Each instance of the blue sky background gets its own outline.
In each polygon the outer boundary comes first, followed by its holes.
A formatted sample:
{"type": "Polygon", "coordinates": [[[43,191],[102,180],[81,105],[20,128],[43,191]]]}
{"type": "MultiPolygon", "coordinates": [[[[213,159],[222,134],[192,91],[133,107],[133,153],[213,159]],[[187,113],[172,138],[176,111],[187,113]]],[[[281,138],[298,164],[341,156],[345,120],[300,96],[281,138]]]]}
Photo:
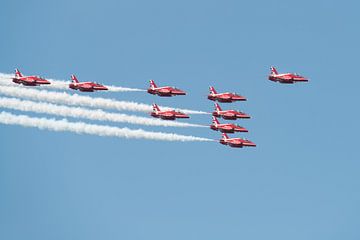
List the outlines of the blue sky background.
{"type": "MultiPolygon", "coordinates": [[[[242,110],[252,115],[252,119],[238,122],[250,130],[245,136],[257,143],[256,149],[232,149],[216,143],[188,143],[110,138],[43,131],[37,129],[0,125],[0,239],[199,239],[294,239],[359,239],[360,188],[359,119],[359,46],[360,38],[358,9],[360,5],[357,1],[152,1],[30,1],[4,0],[0,10],[0,72],[10,73],[17,66],[26,74],[37,74],[56,79],[67,79],[75,72],[80,80],[92,80],[126,87],[147,88],[149,79],[153,78],[161,85],[174,85],[190,92],[186,97],[159,98],[141,93],[98,93],[92,95],[149,103],[156,102],[163,105],[209,111],[213,110],[213,103],[206,99],[209,85],[213,85],[220,91],[236,91],[248,97],[248,102],[222,105],[242,110]],[[309,84],[279,85],[266,80],[270,65],[276,65],[280,71],[295,71],[311,78],[309,84]]],[[[150,127],[130,125],[128,127],[189,134],[217,139],[221,135],[208,129],[189,129],[150,127]]],[[[194,116],[190,122],[206,124],[211,122],[210,116],[194,116]]]]}

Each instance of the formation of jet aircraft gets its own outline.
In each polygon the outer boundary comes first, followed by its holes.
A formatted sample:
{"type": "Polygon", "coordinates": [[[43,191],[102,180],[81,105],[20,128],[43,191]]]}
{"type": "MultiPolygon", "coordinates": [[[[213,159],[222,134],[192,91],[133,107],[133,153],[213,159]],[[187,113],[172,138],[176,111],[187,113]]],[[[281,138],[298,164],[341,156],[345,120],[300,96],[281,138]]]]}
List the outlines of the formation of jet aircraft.
{"type": "MultiPolygon", "coordinates": [[[[27,86],[33,86],[48,85],[52,83],[50,81],[38,76],[23,76],[21,72],[16,67],[15,71],[15,75],[12,79],[13,83],[21,84],[27,86]]],[[[71,75],[71,82],[68,87],[75,90],[79,90],[83,92],[92,92],[100,90],[108,90],[108,88],[103,85],[93,82],[79,82],[75,75],[71,75]]]]}
{"type": "MultiPolygon", "coordinates": [[[[226,123],[224,124],[220,124],[217,118],[218,117],[228,120],[245,119],[249,119],[250,115],[246,114],[246,113],[234,110],[222,110],[219,104],[215,102],[215,111],[212,112],[212,124],[210,125],[210,129],[222,132],[222,138],[219,140],[220,144],[227,145],[231,147],[237,148],[241,148],[245,146],[256,146],[255,144],[248,140],[240,138],[229,138],[226,133],[245,132],[249,131],[245,128],[238,125],[226,123]]],[[[246,98],[235,93],[217,93],[214,87],[210,86],[210,93],[208,96],[209,100],[221,102],[226,103],[230,103],[238,101],[246,101],[246,98]]]]}
{"type": "MultiPolygon", "coordinates": [[[[239,138],[229,138],[227,133],[248,132],[247,128],[231,123],[220,123],[217,118],[218,117],[226,120],[249,119],[250,115],[240,111],[232,110],[222,110],[217,102],[226,103],[231,103],[239,101],[247,101],[246,97],[230,92],[218,93],[213,86],[209,87],[210,92],[207,98],[212,101],[215,101],[215,111],[212,112],[212,124],[210,125],[210,129],[222,132],[222,138],[218,141],[222,144],[237,148],[248,147],[255,147],[256,144],[247,139],[239,138]]],[[[271,81],[287,84],[292,84],[298,82],[308,82],[309,79],[298,74],[292,73],[278,73],[275,67],[272,66],[268,79],[271,81]]],[[[15,72],[15,76],[11,78],[14,83],[26,86],[33,86],[48,85],[52,83],[48,80],[38,76],[23,76],[21,72],[16,67],[15,72]]],[[[75,75],[71,75],[71,83],[67,86],[71,89],[84,92],[105,91],[109,88],[96,82],[79,82],[75,75]]],[[[150,87],[146,90],[150,94],[162,97],[169,97],[181,95],[186,95],[186,92],[178,88],[169,86],[159,87],[155,84],[154,80],[150,80],[150,87]]],[[[178,111],[172,110],[166,110],[162,111],[157,104],[152,104],[153,110],[150,114],[153,117],[165,120],[174,120],[180,118],[189,118],[188,115],[178,111]]]]}

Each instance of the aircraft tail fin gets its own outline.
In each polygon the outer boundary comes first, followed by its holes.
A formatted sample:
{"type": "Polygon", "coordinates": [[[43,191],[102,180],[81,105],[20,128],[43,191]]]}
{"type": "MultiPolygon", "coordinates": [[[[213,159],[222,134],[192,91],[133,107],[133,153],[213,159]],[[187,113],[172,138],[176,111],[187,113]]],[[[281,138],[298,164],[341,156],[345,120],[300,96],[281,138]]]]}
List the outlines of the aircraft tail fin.
{"type": "Polygon", "coordinates": [[[15,70],[15,77],[23,77],[23,76],[17,67],[15,70]]]}
{"type": "Polygon", "coordinates": [[[157,112],[161,110],[160,109],[157,104],[153,103],[152,106],[153,108],[153,112],[157,112]]]}
{"type": "Polygon", "coordinates": [[[209,87],[210,93],[211,94],[217,94],[217,92],[213,86],[211,86],[209,87]]]}
{"type": "Polygon", "coordinates": [[[217,103],[215,103],[215,110],[218,111],[222,111],[222,110],[219,104],[217,103]]]}
{"type": "Polygon", "coordinates": [[[76,76],[74,74],[72,75],[71,76],[71,81],[74,83],[79,83],[79,82],[76,76]]]}
{"type": "Polygon", "coordinates": [[[229,139],[228,135],[226,133],[222,133],[222,139],[229,139]]]}
{"type": "Polygon", "coordinates": [[[157,86],[154,81],[155,80],[151,80],[149,81],[150,83],[150,88],[152,89],[157,88],[157,86]]]}
{"type": "Polygon", "coordinates": [[[270,70],[271,68],[271,75],[277,75],[278,73],[275,67],[273,66],[271,66],[270,70]]]}
{"type": "Polygon", "coordinates": [[[212,123],[216,125],[219,124],[219,123],[218,119],[214,116],[212,116],[212,123]]]}

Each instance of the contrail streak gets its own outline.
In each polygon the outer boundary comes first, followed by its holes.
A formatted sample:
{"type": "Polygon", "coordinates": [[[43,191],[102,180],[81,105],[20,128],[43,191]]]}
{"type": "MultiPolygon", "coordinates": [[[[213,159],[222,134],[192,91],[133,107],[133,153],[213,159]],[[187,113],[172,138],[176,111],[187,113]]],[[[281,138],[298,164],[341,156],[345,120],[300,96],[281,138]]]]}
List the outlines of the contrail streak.
{"type": "Polygon", "coordinates": [[[35,127],[41,129],[45,129],[53,131],[67,131],[76,133],[81,134],[90,134],[92,135],[103,136],[125,138],[150,139],[151,140],[176,141],[214,141],[214,140],[205,138],[166,133],[145,131],[141,129],[135,130],[130,129],[126,128],[121,128],[102,125],[89,124],[82,122],[70,122],[65,119],[61,120],[50,119],[46,118],[42,118],[30,117],[26,115],[15,115],[4,111],[0,113],[0,123],[11,125],[17,125],[27,127],[35,127]]]}
{"type": "MultiPolygon", "coordinates": [[[[125,101],[120,101],[116,100],[97,97],[82,96],[75,94],[70,94],[63,92],[50,91],[44,90],[40,90],[33,88],[27,88],[19,86],[5,86],[3,85],[0,89],[0,94],[20,98],[26,98],[38,101],[45,101],[53,103],[63,104],[75,106],[82,106],[87,107],[100,108],[113,109],[121,111],[129,111],[152,112],[152,106],[147,104],[125,101]]],[[[177,109],[183,112],[189,114],[209,114],[205,112],[185,109],[177,109]]],[[[160,107],[164,109],[171,109],[168,107],[160,107]]]]}
{"type": "MultiPolygon", "coordinates": [[[[49,88],[61,90],[68,90],[74,91],[70,89],[69,89],[68,84],[69,86],[70,81],[57,80],[53,79],[47,78],[46,79],[52,83],[49,85],[38,86],[36,87],[45,88],[49,88]]],[[[107,85],[106,86],[110,92],[132,92],[147,91],[143,89],[133,88],[121,87],[117,86],[107,85]]],[[[0,73],[1,84],[4,85],[8,85],[10,86],[15,84],[10,80],[15,76],[8,74],[0,73]]]]}
{"type": "Polygon", "coordinates": [[[62,105],[57,105],[49,103],[35,102],[34,101],[22,100],[16,98],[12,98],[0,97],[0,107],[10,109],[22,111],[41,113],[50,114],[65,117],[83,118],[92,120],[105,121],[118,122],[151,126],[178,127],[206,127],[208,126],[187,123],[177,122],[163,121],[158,119],[154,119],[125,114],[111,113],[98,109],[95,110],[77,107],[70,107],[62,105]]]}

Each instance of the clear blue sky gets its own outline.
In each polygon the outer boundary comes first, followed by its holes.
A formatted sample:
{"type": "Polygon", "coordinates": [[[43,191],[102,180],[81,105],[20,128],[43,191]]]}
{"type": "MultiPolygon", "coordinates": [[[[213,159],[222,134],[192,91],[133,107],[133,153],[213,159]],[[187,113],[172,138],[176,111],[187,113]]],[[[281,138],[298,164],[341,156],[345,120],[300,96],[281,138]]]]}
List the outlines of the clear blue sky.
{"type": "MultiPolygon", "coordinates": [[[[12,72],[14,67],[18,67],[26,74],[40,74],[51,78],[66,79],[75,72],[80,80],[92,80],[120,86],[146,88],[151,77],[161,84],[175,85],[189,92],[189,96],[163,99],[141,93],[94,94],[120,99],[210,111],[214,106],[206,97],[210,83],[220,90],[236,91],[248,97],[248,102],[228,105],[249,113],[254,118],[238,122],[251,131],[244,135],[258,144],[256,149],[232,149],[216,143],[175,143],[141,140],[131,140],[41,131],[37,129],[0,125],[0,239],[145,239],[149,240],[246,239],[302,240],[359,239],[360,206],[359,99],[360,79],[358,75],[360,49],[359,12],[360,4],[356,1],[169,1],[58,1],[30,1],[4,0],[0,12],[0,72],[12,72]],[[276,65],[280,71],[295,71],[311,78],[308,84],[286,85],[275,84],[266,80],[270,65],[276,65]]],[[[219,134],[208,129],[142,128],[218,139],[219,134]]],[[[190,122],[206,124],[210,122],[210,116],[194,116],[190,122]]]]}

